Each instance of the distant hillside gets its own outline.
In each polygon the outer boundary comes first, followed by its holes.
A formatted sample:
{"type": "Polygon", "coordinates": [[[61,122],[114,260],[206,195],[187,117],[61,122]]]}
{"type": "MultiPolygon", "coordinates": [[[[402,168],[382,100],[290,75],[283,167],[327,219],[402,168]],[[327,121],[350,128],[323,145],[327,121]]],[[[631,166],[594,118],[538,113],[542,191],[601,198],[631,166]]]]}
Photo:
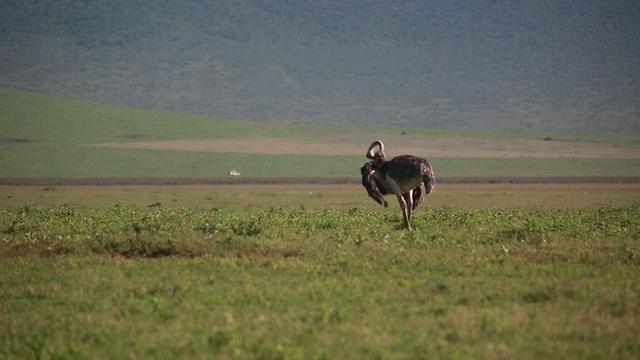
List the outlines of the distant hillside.
{"type": "Polygon", "coordinates": [[[577,1],[479,1],[365,0],[276,1],[272,2],[246,0],[212,1],[38,1],[0,0],[0,87],[136,107],[231,118],[335,124],[364,124],[403,127],[593,131],[640,131],[640,2],[629,0],[593,2],[577,1]]]}

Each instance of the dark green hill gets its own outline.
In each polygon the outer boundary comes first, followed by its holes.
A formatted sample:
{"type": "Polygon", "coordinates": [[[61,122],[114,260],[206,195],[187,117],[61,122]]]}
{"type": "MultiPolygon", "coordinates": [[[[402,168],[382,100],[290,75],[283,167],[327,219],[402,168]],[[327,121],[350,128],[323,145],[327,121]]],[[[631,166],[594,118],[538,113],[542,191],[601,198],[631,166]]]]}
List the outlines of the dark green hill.
{"type": "Polygon", "coordinates": [[[508,1],[475,2],[405,1],[316,1],[312,2],[214,1],[83,1],[32,2],[1,0],[0,9],[0,86],[35,92],[130,106],[230,118],[345,124],[365,124],[404,127],[474,128],[591,131],[639,131],[640,123],[640,7],[636,1],[586,2],[555,1],[515,3],[508,1]]]}

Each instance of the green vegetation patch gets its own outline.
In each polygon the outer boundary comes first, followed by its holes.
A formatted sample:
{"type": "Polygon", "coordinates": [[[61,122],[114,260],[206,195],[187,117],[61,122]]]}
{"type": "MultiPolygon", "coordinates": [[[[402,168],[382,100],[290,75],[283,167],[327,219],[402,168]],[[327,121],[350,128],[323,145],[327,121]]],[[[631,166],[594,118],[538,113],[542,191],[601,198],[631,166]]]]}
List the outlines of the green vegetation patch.
{"type": "MultiPolygon", "coordinates": [[[[335,155],[323,155],[220,153],[160,150],[86,147],[62,144],[15,143],[3,145],[0,154],[0,177],[83,177],[134,176],[226,176],[231,169],[236,169],[244,176],[279,176],[296,177],[307,176],[338,177],[351,176],[355,179],[359,177],[359,168],[367,159],[363,156],[335,155]]],[[[429,158],[438,176],[640,176],[640,159],[584,158],[429,158]]]]}
{"type": "Polygon", "coordinates": [[[2,114],[0,120],[3,130],[2,146],[8,143],[55,143],[59,146],[74,144],[92,144],[108,142],[152,141],[182,139],[193,139],[250,138],[254,136],[266,136],[275,137],[301,133],[295,125],[282,124],[278,125],[238,120],[232,120],[110,105],[28,93],[7,89],[0,89],[0,107],[2,114]]]}
{"type": "Polygon", "coordinates": [[[640,230],[638,205],[571,209],[529,210],[434,208],[415,213],[413,233],[401,229],[400,212],[354,208],[342,210],[281,207],[266,209],[249,207],[242,210],[145,208],[79,209],[67,206],[47,209],[35,206],[0,210],[1,260],[0,313],[4,325],[0,331],[0,357],[109,357],[340,358],[407,357],[411,358],[488,357],[553,357],[559,354],[572,358],[635,358],[640,355],[638,318],[640,314],[640,230]]]}

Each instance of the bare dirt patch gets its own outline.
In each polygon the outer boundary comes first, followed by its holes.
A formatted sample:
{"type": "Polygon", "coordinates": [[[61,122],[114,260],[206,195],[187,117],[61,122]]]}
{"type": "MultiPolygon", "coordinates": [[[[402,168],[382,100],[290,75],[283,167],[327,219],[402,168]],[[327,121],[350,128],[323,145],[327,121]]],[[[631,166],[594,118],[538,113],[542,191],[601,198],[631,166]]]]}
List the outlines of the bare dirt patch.
{"type": "MultiPolygon", "coordinates": [[[[640,149],[632,146],[619,146],[608,143],[601,143],[512,139],[461,137],[436,137],[404,135],[384,136],[388,157],[403,154],[414,154],[427,157],[459,157],[476,158],[480,157],[495,158],[523,157],[614,158],[640,158],[640,149]]],[[[326,139],[284,138],[267,138],[212,140],[182,140],[106,143],[94,145],[102,147],[131,148],[159,150],[232,153],[320,155],[363,155],[373,139],[369,135],[335,134],[326,139]]]]}

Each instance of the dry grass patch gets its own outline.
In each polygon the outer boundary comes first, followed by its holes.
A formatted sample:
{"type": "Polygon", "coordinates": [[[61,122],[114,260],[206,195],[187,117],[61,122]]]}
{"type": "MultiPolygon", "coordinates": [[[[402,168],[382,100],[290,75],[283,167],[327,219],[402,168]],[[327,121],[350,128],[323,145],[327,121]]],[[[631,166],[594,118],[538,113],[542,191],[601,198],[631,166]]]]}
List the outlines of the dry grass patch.
{"type": "MultiPolygon", "coordinates": [[[[574,141],[546,141],[542,140],[438,136],[393,135],[382,138],[386,145],[390,156],[408,153],[429,157],[492,158],[527,157],[547,157],[556,158],[560,157],[595,158],[640,158],[640,149],[634,146],[574,141]]],[[[303,138],[263,138],[208,140],[181,140],[107,143],[94,145],[102,147],[131,148],[161,150],[236,153],[320,155],[363,155],[373,138],[369,135],[339,134],[332,134],[323,139],[303,138]]]]}

